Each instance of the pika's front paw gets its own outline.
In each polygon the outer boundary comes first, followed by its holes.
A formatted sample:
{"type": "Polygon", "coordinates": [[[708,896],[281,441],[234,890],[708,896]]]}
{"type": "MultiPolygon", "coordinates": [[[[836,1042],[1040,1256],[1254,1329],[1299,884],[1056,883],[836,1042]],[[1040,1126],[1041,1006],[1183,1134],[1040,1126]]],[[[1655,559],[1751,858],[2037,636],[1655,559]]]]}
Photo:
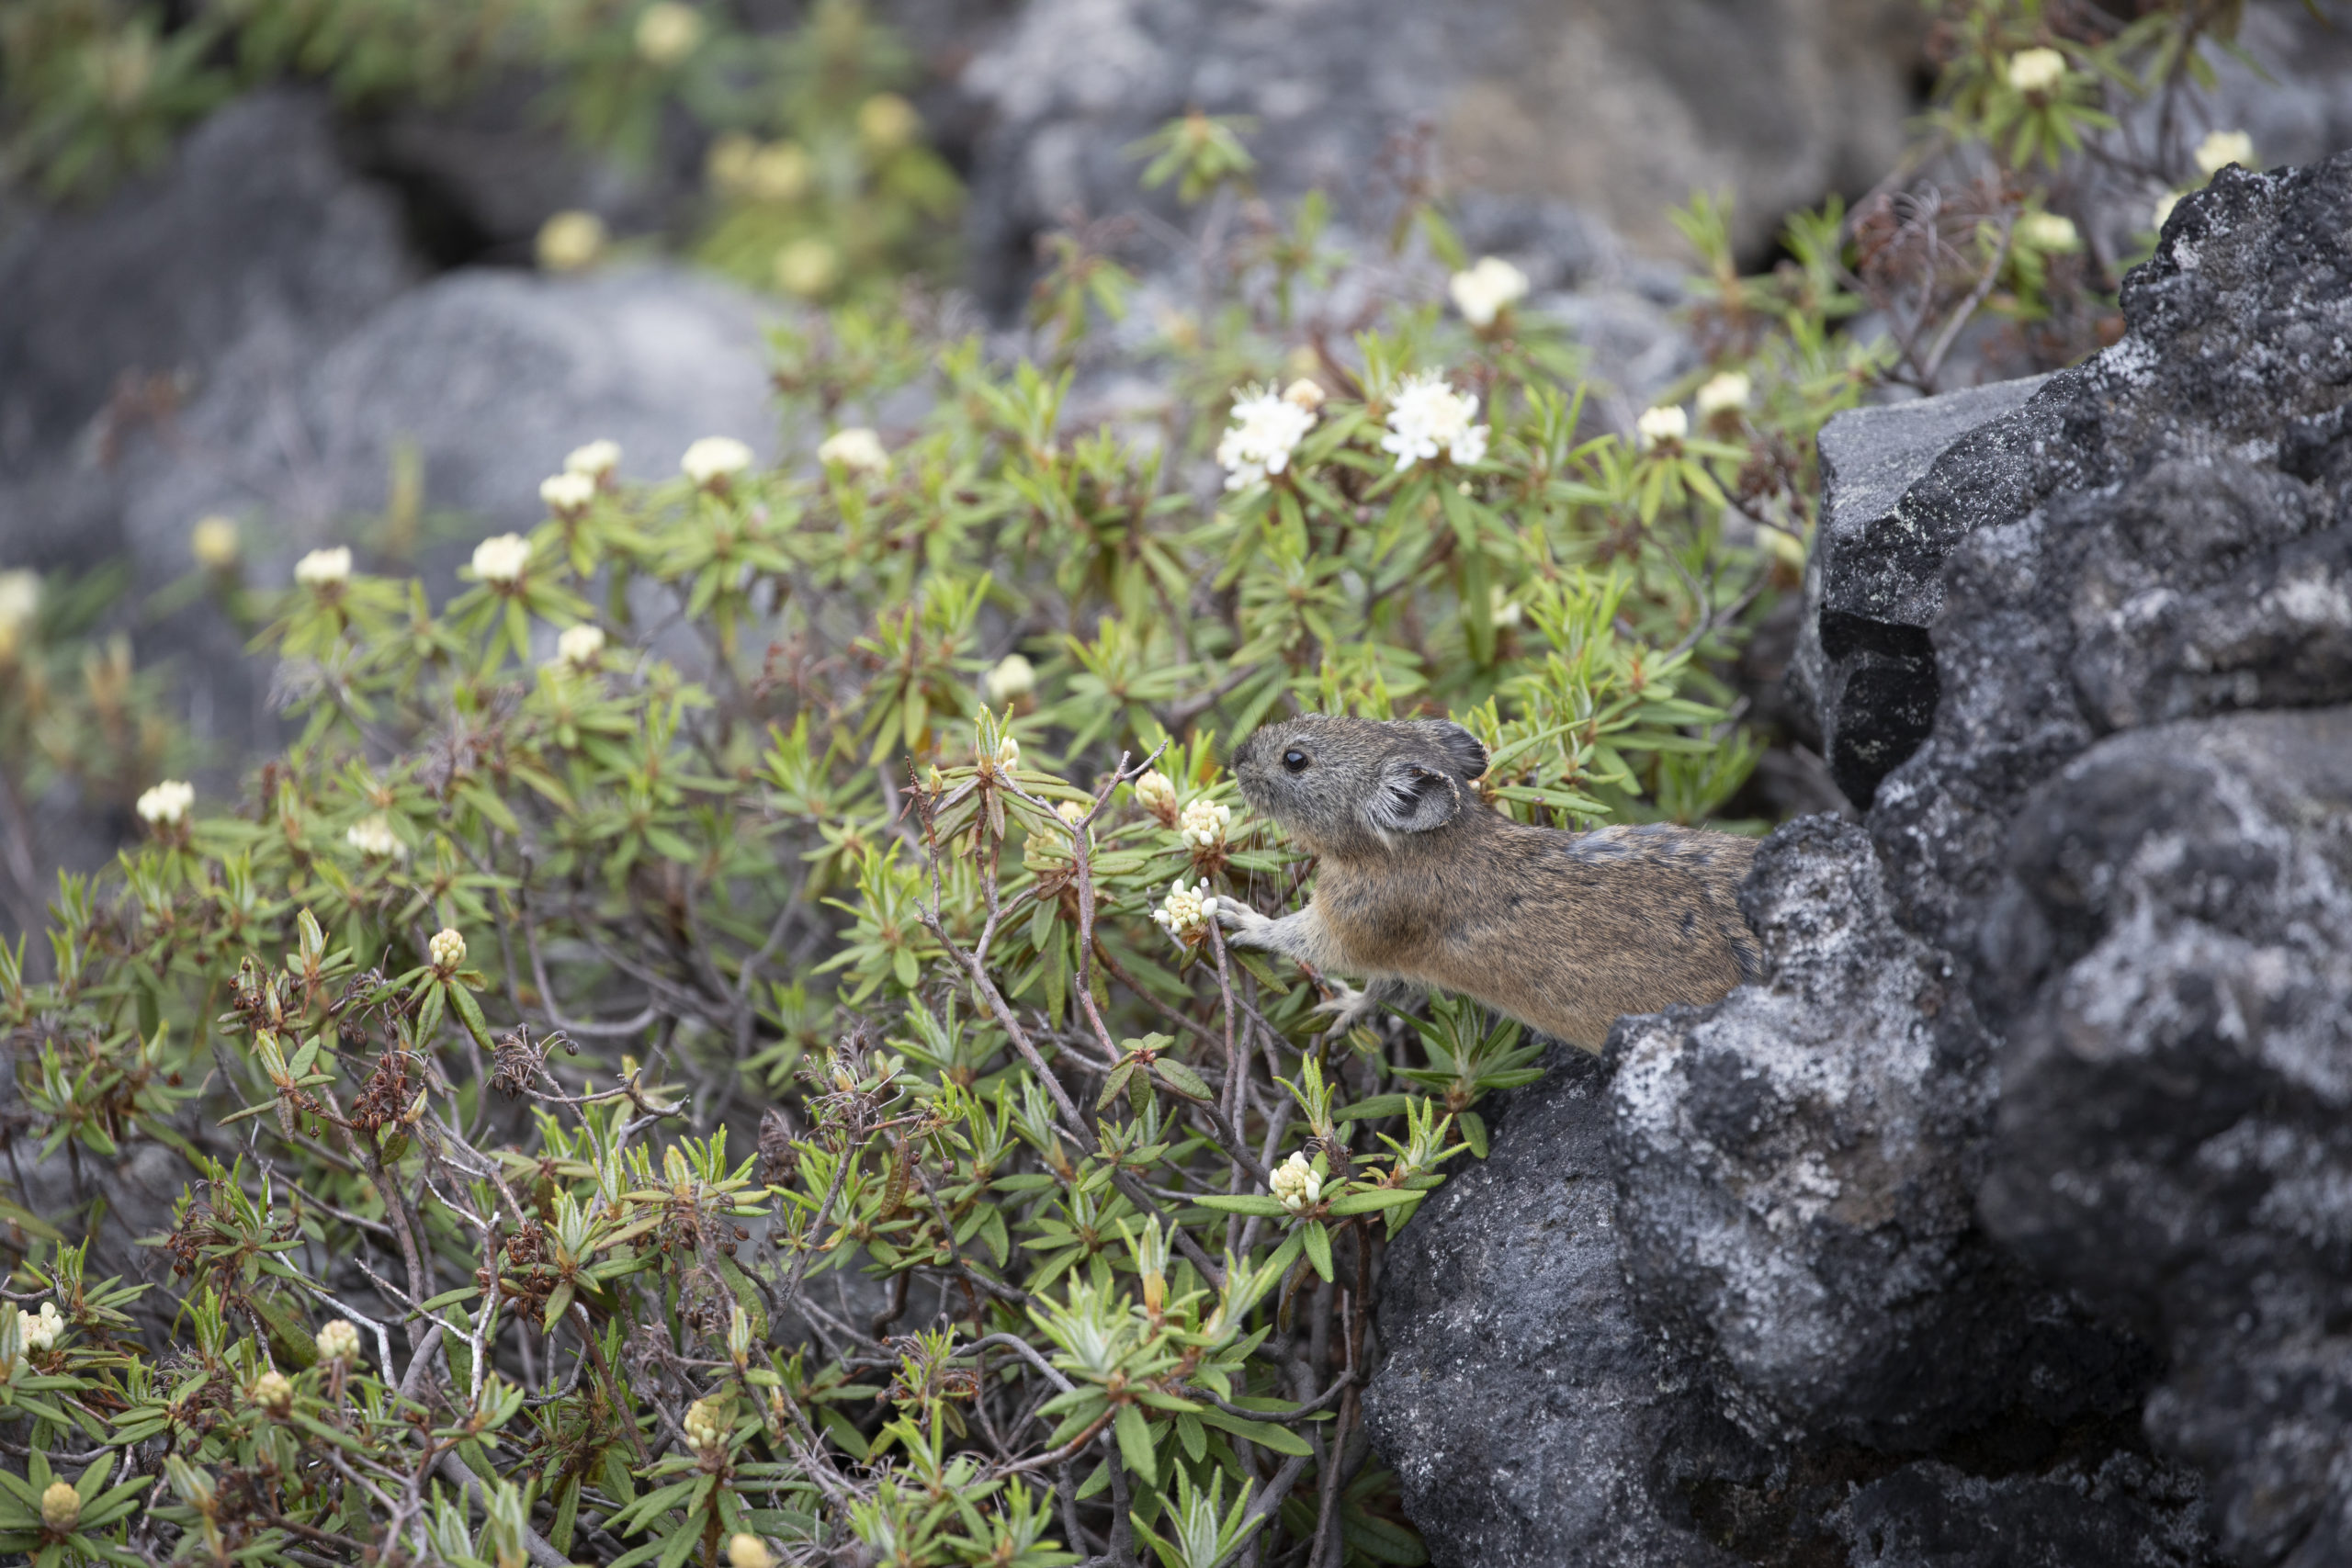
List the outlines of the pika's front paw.
{"type": "Polygon", "coordinates": [[[1222,897],[1217,900],[1216,911],[1217,918],[1226,929],[1235,933],[1235,945],[1250,946],[1261,945],[1252,939],[1274,924],[1274,920],[1245,904],[1230,898],[1222,897]]]}

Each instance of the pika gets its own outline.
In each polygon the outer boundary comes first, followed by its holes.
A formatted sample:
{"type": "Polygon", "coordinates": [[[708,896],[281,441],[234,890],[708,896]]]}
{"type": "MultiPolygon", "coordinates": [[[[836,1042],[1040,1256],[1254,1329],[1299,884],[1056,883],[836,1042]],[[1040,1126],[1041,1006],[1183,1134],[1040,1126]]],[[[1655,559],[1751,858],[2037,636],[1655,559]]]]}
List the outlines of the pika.
{"type": "Polygon", "coordinates": [[[1323,1005],[1349,1027],[1400,984],[1439,987],[1466,996],[1550,1035],[1598,1052],[1617,1016],[1711,1002],[1760,974],[1760,948],[1737,907],[1736,893],[1755,857],[1755,840],[1671,826],[1610,827],[1580,834],[1519,824],[1483,805],[1473,786],[1489,764],[1484,746],[1464,728],[1446,721],[1379,722],[1312,714],[1258,728],[1230,758],[1244,797],[1318,860],[1317,886],[1306,908],[1274,919],[1236,900],[1218,899],[1217,913],[1238,945],[1263,949],[1371,983],[1323,1005]]]}

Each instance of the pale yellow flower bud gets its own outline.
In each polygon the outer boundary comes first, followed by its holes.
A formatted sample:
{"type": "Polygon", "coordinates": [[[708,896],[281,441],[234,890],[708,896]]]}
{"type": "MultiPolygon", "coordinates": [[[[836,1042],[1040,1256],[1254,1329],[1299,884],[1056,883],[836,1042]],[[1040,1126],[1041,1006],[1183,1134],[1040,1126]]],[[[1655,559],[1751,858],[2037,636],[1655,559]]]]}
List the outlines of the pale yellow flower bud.
{"type": "Polygon", "coordinates": [[[1000,706],[1017,698],[1030,694],[1035,690],[1035,677],[1034,665],[1023,656],[1017,652],[1009,654],[989,670],[983,679],[984,691],[991,706],[1000,706]]]}
{"type": "Polygon", "coordinates": [[[633,37],[638,56],[658,68],[674,66],[692,53],[701,41],[704,32],[704,19],[693,7],[672,0],[661,0],[639,15],[633,37]]]}
{"type": "Polygon", "coordinates": [[[428,952],[431,962],[437,968],[445,971],[453,970],[467,957],[467,943],[462,934],[452,928],[444,928],[430,940],[428,952]]]}
{"type": "Polygon", "coordinates": [[[746,1533],[737,1533],[730,1538],[728,1549],[729,1568],[774,1568],[774,1558],[764,1541],[759,1537],[746,1533]]]}
{"type": "Polygon", "coordinates": [[[201,568],[211,570],[224,570],[236,563],[241,549],[236,522],[226,516],[213,515],[199,520],[190,530],[190,551],[201,568]]]}
{"type": "Polygon", "coordinates": [[[561,273],[580,271],[594,264],[604,253],[609,237],[604,221],[595,214],[581,210],[565,210],[548,217],[537,232],[535,247],[537,263],[544,271],[561,273]]]}
{"type": "Polygon", "coordinates": [[[40,1513],[43,1526],[51,1532],[62,1535],[73,1532],[80,1521],[83,1502],[74,1486],[63,1481],[53,1481],[43,1491],[40,1501],[40,1513]]]}
{"type": "Polygon", "coordinates": [[[362,1343],[358,1328],[349,1321],[338,1318],[329,1322],[319,1330],[315,1337],[319,1357],[322,1361],[346,1364],[356,1361],[361,1354],[362,1343]]]}
{"type": "Polygon", "coordinates": [[[281,1372],[273,1370],[263,1372],[254,1382],[249,1393],[254,1404],[268,1414],[281,1416],[290,1410],[294,1393],[291,1382],[281,1372]]]}

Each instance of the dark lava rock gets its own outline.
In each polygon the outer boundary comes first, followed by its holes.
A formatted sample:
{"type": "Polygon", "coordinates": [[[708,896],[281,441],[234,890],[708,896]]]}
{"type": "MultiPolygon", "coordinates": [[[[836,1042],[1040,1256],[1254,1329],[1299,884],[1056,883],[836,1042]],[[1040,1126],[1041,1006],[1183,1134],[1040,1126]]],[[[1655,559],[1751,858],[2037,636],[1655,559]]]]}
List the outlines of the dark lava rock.
{"type": "Polygon", "coordinates": [[[2139,1347],[2097,1329],[1996,1251],[1974,1224],[1973,1197],[1992,1103],[1988,1038],[1939,953],[1897,925],[1864,830],[1825,816],[1783,827],[1762,848],[1742,904],[1765,949],[1770,983],[1742,987],[1718,1006],[1625,1021],[1612,1040],[1611,1151],[1621,1247],[1641,1303],[1678,1342],[1708,1357],[1727,1410],[1755,1437],[1775,1442],[1840,1441],[1916,1452],[2015,1412],[2049,1426],[2131,1407],[2153,1368],[2139,1347]]]}
{"type": "Polygon", "coordinates": [[[2211,1561],[2202,1528],[2200,1496],[2193,1478],[2132,1455],[2117,1455],[2088,1470],[2067,1464],[2043,1475],[1986,1479],[1933,1461],[1914,1464],[1858,1488],[1825,1522],[1847,1550],[1848,1568],[2188,1568],[2211,1561]]]}
{"type": "Polygon", "coordinates": [[[2172,1367],[2147,1410],[2151,1438],[2207,1471],[2218,1531],[2240,1562],[2310,1568],[2352,1556],[2352,709],[2225,716],[2139,730],[2101,742],[2034,793],[2020,819],[2008,861],[2029,931],[2009,976],[2025,988],[2049,970],[2004,1052],[1999,1130],[1982,1200],[1987,1224],[2022,1256],[2166,1344],[2172,1367]]]}
{"type": "Polygon", "coordinates": [[[1584,1052],[1557,1046],[1543,1083],[1513,1096],[1488,1159],[1469,1164],[1429,1199],[1389,1251],[1378,1321],[1387,1358],[1364,1395],[1373,1443],[1399,1476],[1408,1509],[1440,1566],[1573,1563],[1620,1568],[1729,1568],[1738,1560],[1694,1534],[1681,1491],[1708,1477],[1760,1468],[1753,1446],[1713,1411],[1711,1396],[1674,1367],[1667,1347],[1635,1318],[1619,1256],[1607,1156],[1607,1068],[1584,1052]]]}

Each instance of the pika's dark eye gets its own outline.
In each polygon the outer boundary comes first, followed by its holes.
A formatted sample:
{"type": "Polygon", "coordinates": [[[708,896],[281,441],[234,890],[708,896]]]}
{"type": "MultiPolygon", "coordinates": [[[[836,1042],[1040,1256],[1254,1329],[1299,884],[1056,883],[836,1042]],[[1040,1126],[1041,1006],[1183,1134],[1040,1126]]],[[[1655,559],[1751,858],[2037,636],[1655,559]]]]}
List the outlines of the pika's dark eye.
{"type": "Polygon", "coordinates": [[[1282,759],[1283,764],[1288,772],[1295,774],[1303,773],[1309,764],[1309,758],[1305,752],[1294,747],[1284,752],[1282,759]]]}

